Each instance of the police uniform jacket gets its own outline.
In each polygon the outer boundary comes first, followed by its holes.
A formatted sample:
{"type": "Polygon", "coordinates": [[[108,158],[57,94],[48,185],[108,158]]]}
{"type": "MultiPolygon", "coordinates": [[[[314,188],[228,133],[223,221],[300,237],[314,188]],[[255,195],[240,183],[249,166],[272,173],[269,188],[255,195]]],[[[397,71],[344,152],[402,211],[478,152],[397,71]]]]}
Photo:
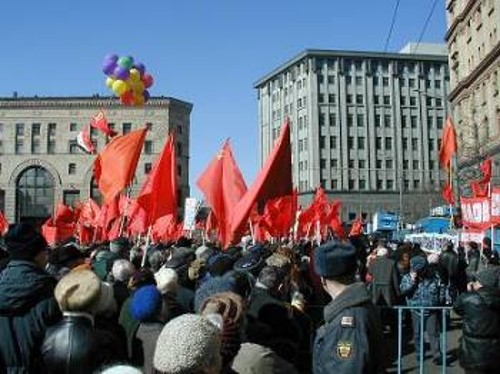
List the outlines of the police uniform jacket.
{"type": "Polygon", "coordinates": [[[363,283],[353,283],[325,307],[324,314],[325,324],[318,329],[313,351],[313,374],[334,373],[378,373],[383,372],[383,361],[381,324],[370,297],[363,283]]]}

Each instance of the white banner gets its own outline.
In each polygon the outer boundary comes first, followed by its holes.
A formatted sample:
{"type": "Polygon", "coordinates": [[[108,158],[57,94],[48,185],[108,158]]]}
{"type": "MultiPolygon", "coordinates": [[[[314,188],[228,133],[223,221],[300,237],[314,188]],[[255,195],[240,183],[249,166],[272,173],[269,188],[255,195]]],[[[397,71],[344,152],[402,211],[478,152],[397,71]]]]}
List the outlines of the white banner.
{"type": "Polygon", "coordinates": [[[185,200],[184,219],[183,229],[186,230],[194,230],[196,222],[195,223],[196,216],[198,209],[198,202],[196,198],[186,198],[185,200]]]}

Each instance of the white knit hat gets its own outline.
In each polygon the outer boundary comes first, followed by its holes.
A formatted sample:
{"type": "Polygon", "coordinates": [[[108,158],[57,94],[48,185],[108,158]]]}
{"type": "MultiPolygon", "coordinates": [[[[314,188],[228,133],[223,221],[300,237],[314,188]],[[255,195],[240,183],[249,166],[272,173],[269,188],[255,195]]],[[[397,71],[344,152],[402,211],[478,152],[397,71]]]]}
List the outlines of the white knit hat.
{"type": "Polygon", "coordinates": [[[111,366],[101,371],[101,374],[140,374],[143,372],[142,371],[132,366],[126,365],[114,365],[116,366],[111,366]]]}
{"type": "Polygon", "coordinates": [[[168,292],[172,292],[177,290],[178,284],[178,276],[175,270],[170,268],[162,268],[155,273],[155,279],[157,284],[157,288],[162,294],[166,294],[168,292]]]}
{"type": "Polygon", "coordinates": [[[184,314],[172,320],[165,325],[158,338],[153,360],[153,365],[158,371],[171,374],[193,372],[201,372],[207,369],[211,369],[215,372],[219,372],[221,368],[221,361],[220,350],[221,346],[220,331],[216,326],[203,316],[192,314],[184,314]]]}

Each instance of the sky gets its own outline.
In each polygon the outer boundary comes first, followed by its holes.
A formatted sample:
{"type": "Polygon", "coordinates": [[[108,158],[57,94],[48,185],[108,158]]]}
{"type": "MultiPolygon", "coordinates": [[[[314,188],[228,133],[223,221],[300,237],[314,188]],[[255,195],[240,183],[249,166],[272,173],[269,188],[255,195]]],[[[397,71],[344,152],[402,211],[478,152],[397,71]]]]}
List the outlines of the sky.
{"type": "MultiPolygon", "coordinates": [[[[155,80],[150,94],[170,96],[192,103],[190,153],[190,183],[193,196],[199,195],[194,182],[220,148],[224,139],[230,136],[233,152],[248,185],[252,183],[258,171],[257,97],[253,85],[257,80],[307,48],[383,51],[397,0],[176,0],[117,1],[113,0],[17,0],[3,2],[0,14],[0,96],[11,96],[15,90],[21,96],[70,96],[109,95],[101,68],[103,57],[110,53],[133,56],[145,63],[155,80]]],[[[387,51],[398,51],[408,42],[418,40],[435,0],[401,0],[387,51]]],[[[445,0],[438,1],[421,42],[443,43],[446,30],[445,0]]]]}

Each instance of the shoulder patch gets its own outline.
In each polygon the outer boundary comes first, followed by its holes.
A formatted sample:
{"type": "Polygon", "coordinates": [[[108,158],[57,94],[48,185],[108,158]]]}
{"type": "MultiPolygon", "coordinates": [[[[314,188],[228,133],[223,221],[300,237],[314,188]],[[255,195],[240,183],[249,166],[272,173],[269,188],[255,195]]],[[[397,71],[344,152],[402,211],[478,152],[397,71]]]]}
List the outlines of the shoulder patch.
{"type": "Polygon", "coordinates": [[[343,316],[341,319],[341,326],[344,327],[354,327],[354,317],[352,316],[343,316]]]}
{"type": "Polygon", "coordinates": [[[339,341],[336,348],[336,353],[339,358],[343,359],[347,359],[351,357],[353,353],[353,346],[351,342],[341,341],[339,341]]]}

